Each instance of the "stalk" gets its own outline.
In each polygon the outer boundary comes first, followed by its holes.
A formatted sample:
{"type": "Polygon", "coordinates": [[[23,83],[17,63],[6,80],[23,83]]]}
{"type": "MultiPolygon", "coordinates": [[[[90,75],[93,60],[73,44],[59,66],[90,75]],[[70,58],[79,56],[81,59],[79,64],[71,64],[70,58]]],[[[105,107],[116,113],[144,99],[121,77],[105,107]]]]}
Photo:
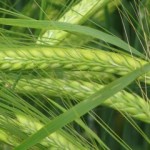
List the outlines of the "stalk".
{"type": "MultiPolygon", "coordinates": [[[[86,99],[89,96],[99,90],[99,89],[105,87],[101,85],[96,83],[91,83],[83,81],[64,80],[58,79],[51,79],[41,78],[39,79],[30,79],[32,80],[26,79],[20,79],[16,86],[15,87],[14,91],[18,93],[25,94],[33,94],[37,95],[40,93],[43,95],[58,97],[62,97],[67,99],[82,100],[86,99]]],[[[150,123],[150,107],[149,102],[147,102],[139,96],[133,93],[125,92],[127,91],[123,91],[118,93],[114,96],[103,103],[104,106],[110,107],[126,114],[137,119],[145,122],[150,123]]],[[[13,85],[14,81],[13,83],[12,80],[6,84],[13,85]]]]}
{"type": "MultiPolygon", "coordinates": [[[[81,24],[85,21],[91,16],[98,10],[109,3],[111,1],[109,0],[92,0],[88,1],[86,0],[82,0],[74,6],[67,12],[57,21],[61,22],[65,22],[73,24],[81,24]]],[[[47,30],[43,35],[37,42],[38,44],[41,43],[46,43],[51,45],[55,45],[59,43],[60,43],[60,41],[64,40],[64,39],[68,34],[67,32],[55,30],[47,30]]],[[[120,3],[120,0],[115,0],[113,1],[114,5],[118,5],[116,4],[120,3]]]]}
{"type": "MultiPolygon", "coordinates": [[[[107,6],[107,8],[110,14],[114,12],[112,11],[115,11],[117,7],[118,6],[122,3],[120,2],[122,1],[118,0],[113,1],[115,0],[111,1],[107,2],[107,3],[103,8],[99,7],[101,8],[96,12],[95,13],[94,15],[89,18],[90,19],[86,21],[86,26],[90,26],[94,28],[98,28],[96,27],[98,26],[100,22],[106,21],[106,17],[104,13],[107,6]],[[95,25],[93,22],[94,19],[95,25]]],[[[94,39],[91,37],[80,34],[74,33],[76,34],[72,33],[74,34],[68,34],[66,38],[62,40],[64,41],[58,44],[63,45],[68,45],[74,47],[78,47],[82,46],[87,43],[92,41],[94,39]]],[[[59,41],[59,39],[55,39],[58,41],[59,41]]],[[[85,24],[84,22],[83,24],[85,24]]]]}

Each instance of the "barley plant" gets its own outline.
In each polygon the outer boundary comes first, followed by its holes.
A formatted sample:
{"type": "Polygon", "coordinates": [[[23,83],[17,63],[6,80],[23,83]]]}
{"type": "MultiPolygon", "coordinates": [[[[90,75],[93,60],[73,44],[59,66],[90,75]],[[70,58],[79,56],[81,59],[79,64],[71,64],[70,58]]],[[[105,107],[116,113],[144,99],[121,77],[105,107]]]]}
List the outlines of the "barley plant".
{"type": "Polygon", "coordinates": [[[150,150],[150,105],[149,101],[150,97],[149,89],[150,85],[150,66],[149,62],[150,54],[150,0],[40,0],[12,0],[4,0],[0,2],[0,107],[0,149],[5,150],[25,150],[29,149],[34,150],[122,150],[150,150]]]}

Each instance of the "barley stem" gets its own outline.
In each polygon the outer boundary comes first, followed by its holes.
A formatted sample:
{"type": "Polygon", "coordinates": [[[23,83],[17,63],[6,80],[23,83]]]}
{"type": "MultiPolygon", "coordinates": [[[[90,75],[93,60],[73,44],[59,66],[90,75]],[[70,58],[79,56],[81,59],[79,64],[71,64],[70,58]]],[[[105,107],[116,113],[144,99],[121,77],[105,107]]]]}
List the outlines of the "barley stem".
{"type": "MultiPolygon", "coordinates": [[[[110,0],[91,0],[87,2],[87,0],[82,0],[74,6],[67,12],[57,21],[61,22],[65,22],[73,24],[80,24],[82,23],[95,13],[98,10],[110,2],[110,0]]],[[[49,30],[44,33],[44,35],[36,42],[39,43],[46,43],[51,45],[55,45],[57,44],[66,37],[68,33],[63,31],[53,30],[49,30]]],[[[120,3],[120,0],[112,0],[114,1],[110,3],[114,3],[114,5],[118,5],[116,4],[120,3]]]]}

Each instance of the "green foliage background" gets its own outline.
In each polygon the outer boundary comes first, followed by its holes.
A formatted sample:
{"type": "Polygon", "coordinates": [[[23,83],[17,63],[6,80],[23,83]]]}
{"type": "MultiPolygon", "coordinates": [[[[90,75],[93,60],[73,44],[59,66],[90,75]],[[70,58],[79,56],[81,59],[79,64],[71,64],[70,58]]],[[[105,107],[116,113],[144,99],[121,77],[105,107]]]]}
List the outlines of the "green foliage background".
{"type": "Polygon", "coordinates": [[[118,150],[130,149],[137,150],[150,150],[150,107],[149,100],[150,96],[149,92],[150,76],[149,52],[150,48],[150,4],[149,0],[81,0],[4,0],[0,2],[0,107],[0,149],[8,150],[13,149],[19,150],[28,149],[46,149],[75,150],[73,149],[94,150],[105,149],[118,150]]]}

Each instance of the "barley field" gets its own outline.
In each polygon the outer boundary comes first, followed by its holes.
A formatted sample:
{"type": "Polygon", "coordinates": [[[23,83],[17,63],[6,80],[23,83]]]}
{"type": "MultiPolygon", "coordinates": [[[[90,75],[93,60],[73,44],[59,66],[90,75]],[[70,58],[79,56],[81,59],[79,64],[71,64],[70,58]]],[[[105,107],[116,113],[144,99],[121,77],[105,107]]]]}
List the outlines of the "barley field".
{"type": "Polygon", "coordinates": [[[0,150],[101,150],[150,150],[150,62],[150,0],[4,0],[0,2],[0,150]]]}

